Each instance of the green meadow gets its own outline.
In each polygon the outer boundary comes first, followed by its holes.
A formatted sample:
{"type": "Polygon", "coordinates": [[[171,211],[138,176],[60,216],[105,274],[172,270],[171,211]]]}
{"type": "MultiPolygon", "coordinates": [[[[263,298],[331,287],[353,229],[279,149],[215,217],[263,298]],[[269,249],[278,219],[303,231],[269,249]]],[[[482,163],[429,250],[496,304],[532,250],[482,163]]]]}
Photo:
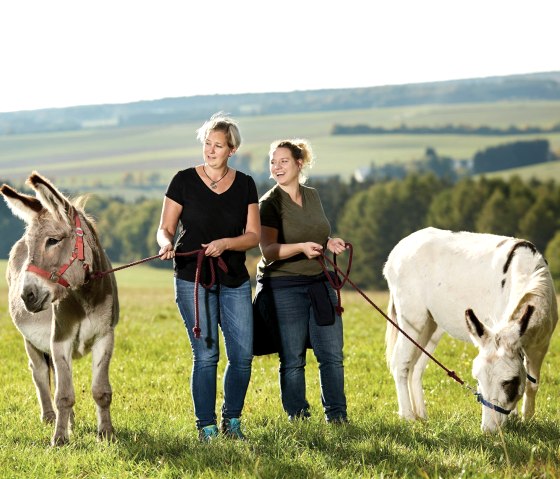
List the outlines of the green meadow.
{"type": "MultiPolygon", "coordinates": [[[[423,378],[429,417],[425,422],[408,423],[398,419],[395,387],[384,360],[385,319],[351,289],[343,289],[346,389],[351,424],[339,427],[328,426],[322,417],[317,366],[312,353],[308,351],[307,384],[313,415],[308,422],[291,424],[281,409],[277,376],[277,356],[256,357],[242,421],[248,441],[240,442],[221,438],[207,445],[197,442],[189,385],[192,362],[186,334],[173,300],[172,272],[143,265],[117,271],[121,312],[111,370],[113,393],[112,415],[118,438],[114,444],[97,443],[95,411],[90,392],[91,370],[90,356],[73,363],[76,395],[76,423],[69,446],[54,449],[49,446],[52,427],[39,422],[39,409],[20,334],[12,324],[7,311],[7,289],[4,278],[5,260],[0,265],[0,373],[3,384],[0,394],[0,470],[5,478],[235,478],[557,478],[560,473],[560,414],[558,408],[560,341],[556,332],[543,366],[536,415],[526,423],[514,417],[499,434],[487,435],[480,431],[481,407],[472,395],[432,362],[423,378]]],[[[476,352],[474,346],[445,337],[434,353],[439,360],[472,386],[471,364],[476,352]]],[[[365,292],[382,310],[386,307],[387,293],[383,291],[365,292]]],[[[222,379],[224,360],[222,356],[218,381],[222,379]]]]}
{"type": "MultiPolygon", "coordinates": [[[[258,173],[264,171],[269,145],[272,140],[287,137],[305,137],[311,140],[318,160],[312,172],[313,176],[334,175],[349,179],[358,168],[396,162],[405,163],[423,157],[427,147],[435,148],[439,155],[462,159],[471,158],[475,153],[488,147],[510,142],[547,137],[554,151],[560,151],[560,134],[503,136],[441,135],[368,135],[334,136],[330,134],[335,124],[348,125],[364,124],[389,128],[401,126],[442,126],[448,124],[474,126],[482,125],[501,128],[531,126],[549,128],[559,122],[560,101],[524,101],[475,104],[428,105],[276,115],[248,116],[238,118],[244,139],[239,153],[250,157],[251,170],[258,173]]],[[[60,187],[85,190],[105,194],[121,194],[127,191],[125,176],[132,174],[137,182],[145,182],[155,174],[163,186],[177,169],[197,164],[200,160],[200,146],[194,135],[201,121],[178,124],[124,128],[91,129],[76,131],[6,136],[0,137],[0,177],[21,182],[34,169],[49,177],[60,187]]],[[[522,176],[560,179],[560,166],[551,163],[530,168],[519,172],[522,176]]],[[[163,189],[159,186],[154,193],[161,195],[163,189]]]]}

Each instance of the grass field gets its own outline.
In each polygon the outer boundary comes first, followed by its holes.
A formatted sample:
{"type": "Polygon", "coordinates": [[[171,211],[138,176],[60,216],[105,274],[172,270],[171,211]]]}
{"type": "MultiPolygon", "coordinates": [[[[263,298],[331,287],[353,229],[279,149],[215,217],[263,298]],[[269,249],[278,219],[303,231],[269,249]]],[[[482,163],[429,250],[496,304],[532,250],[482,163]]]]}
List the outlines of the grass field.
{"type": "MultiPolygon", "coordinates": [[[[478,104],[430,105],[267,116],[239,117],[244,141],[240,153],[251,155],[253,172],[262,172],[271,140],[284,137],[305,137],[311,139],[318,160],[312,173],[317,176],[338,174],[348,179],[357,168],[394,162],[405,163],[422,157],[427,147],[434,147],[439,154],[459,159],[471,158],[478,150],[513,141],[540,138],[544,135],[508,136],[397,135],[381,135],[332,136],[330,132],[334,124],[354,125],[362,123],[374,126],[395,127],[404,123],[409,126],[478,125],[505,128],[511,125],[549,127],[559,122],[560,102],[511,102],[478,104]]],[[[23,181],[34,168],[51,178],[59,187],[86,190],[106,194],[125,194],[128,189],[122,185],[126,173],[133,173],[138,180],[158,173],[164,185],[177,170],[200,162],[200,145],[194,137],[200,121],[162,126],[96,129],[70,132],[8,136],[0,137],[0,176],[13,181],[23,181]]],[[[541,165],[525,173],[531,176],[560,179],[560,168],[556,165],[541,165]]],[[[555,151],[560,151],[560,134],[545,135],[555,151]]],[[[160,197],[163,186],[152,192],[160,197]]]]}
{"type": "MultiPolygon", "coordinates": [[[[343,293],[345,333],[345,366],[350,425],[334,428],[325,424],[321,413],[317,366],[312,354],[308,354],[307,378],[308,396],[314,416],[304,424],[289,424],[280,407],[276,356],[256,357],[242,421],[248,440],[242,443],[221,438],[210,444],[198,443],[189,389],[191,357],[185,332],[173,302],[171,273],[143,265],[117,272],[122,315],[116,331],[116,345],[110,373],[114,392],[112,411],[118,442],[106,445],[95,442],[95,412],[89,389],[91,365],[89,357],[73,363],[76,394],[76,425],[70,445],[53,450],[48,445],[53,428],[39,423],[39,411],[21,338],[8,316],[4,275],[5,262],[0,262],[0,372],[4,385],[0,393],[0,470],[4,478],[50,478],[54,477],[91,478],[377,478],[556,478],[560,473],[560,415],[558,409],[560,342],[557,332],[543,367],[535,419],[525,424],[514,418],[501,434],[491,436],[480,433],[480,408],[473,395],[431,363],[423,380],[430,419],[423,423],[404,423],[398,418],[395,388],[384,359],[385,320],[358,295],[346,289],[343,293]]],[[[476,350],[470,345],[445,338],[436,351],[436,357],[471,385],[470,368],[476,350]]],[[[386,307],[386,292],[370,292],[370,296],[380,307],[386,307]]],[[[224,366],[222,357],[219,380],[224,366]]]]}

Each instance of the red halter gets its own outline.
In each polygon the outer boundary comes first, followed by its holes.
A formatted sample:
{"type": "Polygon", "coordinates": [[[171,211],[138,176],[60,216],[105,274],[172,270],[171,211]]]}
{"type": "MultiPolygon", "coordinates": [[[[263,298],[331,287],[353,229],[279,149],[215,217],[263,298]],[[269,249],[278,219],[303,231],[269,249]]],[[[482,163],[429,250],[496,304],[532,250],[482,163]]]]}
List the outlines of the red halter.
{"type": "Polygon", "coordinates": [[[75,216],[75,223],[76,243],[70,259],[69,263],[62,265],[57,271],[49,272],[38,267],[30,263],[26,270],[35,273],[55,283],[57,283],[65,287],[69,287],[69,284],[62,276],[77,258],[79,260],[83,262],[83,268],[87,273],[89,269],[89,265],[85,263],[84,246],[83,238],[84,234],[78,213],[76,211],[75,216]]]}

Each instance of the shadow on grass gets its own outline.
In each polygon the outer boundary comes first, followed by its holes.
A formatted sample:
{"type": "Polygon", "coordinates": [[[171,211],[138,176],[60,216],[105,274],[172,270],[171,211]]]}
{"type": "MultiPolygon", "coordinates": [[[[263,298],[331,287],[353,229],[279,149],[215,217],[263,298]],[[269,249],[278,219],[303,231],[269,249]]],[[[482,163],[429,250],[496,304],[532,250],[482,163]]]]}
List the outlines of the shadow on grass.
{"type": "MultiPolygon", "coordinates": [[[[556,470],[559,466],[556,454],[560,439],[560,429],[556,423],[532,421],[525,423],[514,418],[503,431],[503,435],[481,433],[472,421],[465,427],[459,418],[454,418],[447,424],[437,423],[433,428],[429,422],[412,424],[393,420],[333,427],[316,420],[294,425],[284,420],[256,422],[251,429],[246,429],[248,441],[234,441],[221,437],[209,444],[199,443],[194,430],[180,430],[172,434],[143,429],[121,429],[117,431],[118,440],[112,449],[121,460],[154,470],[166,467],[179,472],[197,474],[210,470],[217,475],[230,475],[234,472],[244,475],[263,477],[328,477],[335,472],[350,477],[360,477],[382,474],[399,477],[417,477],[421,475],[449,477],[458,477],[467,470],[485,472],[509,470],[525,470],[530,463],[551,464],[556,470]]],[[[92,428],[87,434],[96,434],[92,428]]]]}

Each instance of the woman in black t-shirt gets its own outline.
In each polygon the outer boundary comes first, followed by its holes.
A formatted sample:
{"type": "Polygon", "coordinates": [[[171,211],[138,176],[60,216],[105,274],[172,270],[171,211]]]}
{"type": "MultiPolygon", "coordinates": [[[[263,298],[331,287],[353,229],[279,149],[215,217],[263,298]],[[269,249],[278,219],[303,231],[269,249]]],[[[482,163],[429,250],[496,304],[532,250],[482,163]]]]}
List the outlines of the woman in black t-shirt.
{"type": "Polygon", "coordinates": [[[180,171],[172,178],[165,195],[157,239],[162,260],[174,258],[175,293],[177,305],[188,333],[193,353],[191,388],[199,437],[202,441],[208,441],[219,435],[215,410],[217,370],[219,355],[218,325],[222,329],[228,362],[224,375],[224,398],[221,410],[222,419],[220,429],[228,437],[243,438],[240,426],[240,418],[251,373],[253,325],[249,274],[245,265],[245,252],[259,244],[260,226],[257,190],[252,177],[228,167],[228,159],[239,149],[241,138],[237,124],[231,119],[218,112],[197,130],[197,137],[203,144],[203,164],[180,171]],[[197,265],[197,255],[178,256],[174,253],[188,253],[204,248],[205,259],[199,281],[207,286],[211,282],[210,263],[220,257],[227,267],[227,272],[216,266],[215,283],[210,289],[195,284],[197,265]],[[195,336],[195,293],[198,289],[198,303],[200,338],[195,336]]]}

